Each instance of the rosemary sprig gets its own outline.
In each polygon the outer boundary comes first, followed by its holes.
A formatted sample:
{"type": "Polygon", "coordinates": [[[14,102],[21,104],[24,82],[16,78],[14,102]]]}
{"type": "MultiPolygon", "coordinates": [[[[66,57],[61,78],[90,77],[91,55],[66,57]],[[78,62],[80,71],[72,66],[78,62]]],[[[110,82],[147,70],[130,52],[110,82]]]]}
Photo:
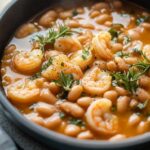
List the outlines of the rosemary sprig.
{"type": "Polygon", "coordinates": [[[138,73],[133,70],[129,70],[128,72],[122,72],[124,73],[120,72],[117,72],[112,74],[113,80],[112,84],[115,86],[116,85],[124,87],[124,88],[132,93],[135,93],[137,88],[138,88],[138,80],[141,75],[141,73],[138,73]]]}
{"type": "Polygon", "coordinates": [[[72,74],[64,74],[62,71],[59,76],[59,79],[58,80],[54,80],[55,83],[59,85],[59,86],[63,88],[63,90],[68,91],[69,91],[72,86],[74,82],[74,79],[72,74]]]}
{"type": "Polygon", "coordinates": [[[65,25],[59,25],[58,28],[58,30],[54,29],[55,28],[50,28],[48,32],[45,36],[41,35],[37,35],[34,40],[39,43],[40,47],[40,48],[43,52],[44,50],[45,45],[49,44],[53,44],[55,41],[57,39],[61,37],[68,36],[72,35],[73,30],[72,32],[71,29],[65,25]]]}

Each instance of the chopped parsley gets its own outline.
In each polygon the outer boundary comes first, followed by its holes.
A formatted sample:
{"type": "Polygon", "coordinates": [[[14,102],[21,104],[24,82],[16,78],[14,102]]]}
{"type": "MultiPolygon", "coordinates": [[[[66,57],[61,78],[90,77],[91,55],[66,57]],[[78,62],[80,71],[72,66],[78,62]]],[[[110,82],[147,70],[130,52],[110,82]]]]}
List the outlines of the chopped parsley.
{"type": "Polygon", "coordinates": [[[86,60],[88,57],[90,53],[89,54],[89,49],[84,49],[82,52],[82,56],[83,60],[86,60]]]}
{"type": "Polygon", "coordinates": [[[126,45],[131,42],[131,38],[128,36],[124,36],[123,44],[126,45]]]}
{"type": "Polygon", "coordinates": [[[74,82],[74,79],[72,74],[64,74],[62,71],[59,76],[59,79],[58,80],[54,80],[54,82],[64,89],[65,91],[69,91],[71,88],[74,82]]]}
{"type": "Polygon", "coordinates": [[[136,109],[141,110],[145,109],[148,105],[149,101],[150,100],[147,100],[143,103],[138,103],[138,106],[137,104],[136,109]]]}
{"type": "Polygon", "coordinates": [[[108,31],[111,35],[112,36],[112,40],[116,39],[117,38],[119,37],[117,36],[121,33],[120,32],[113,28],[110,28],[108,31]]]}
{"type": "Polygon", "coordinates": [[[85,121],[84,123],[81,119],[71,118],[69,121],[70,124],[72,124],[80,126],[85,126],[85,121]]]}
{"type": "Polygon", "coordinates": [[[62,112],[60,112],[59,115],[60,118],[63,119],[66,117],[66,114],[62,112]]]}
{"type": "Polygon", "coordinates": [[[129,53],[125,53],[122,51],[120,51],[116,53],[116,56],[124,58],[122,57],[129,57],[130,56],[129,53]]]}
{"type": "Polygon", "coordinates": [[[49,44],[53,44],[55,41],[57,39],[61,37],[68,36],[72,35],[72,32],[70,28],[64,25],[59,25],[58,28],[58,30],[53,29],[55,28],[50,28],[47,34],[45,35],[47,36],[40,35],[36,35],[36,38],[35,36],[34,41],[38,42],[40,46],[40,48],[43,52],[44,50],[45,45],[49,44]]]}

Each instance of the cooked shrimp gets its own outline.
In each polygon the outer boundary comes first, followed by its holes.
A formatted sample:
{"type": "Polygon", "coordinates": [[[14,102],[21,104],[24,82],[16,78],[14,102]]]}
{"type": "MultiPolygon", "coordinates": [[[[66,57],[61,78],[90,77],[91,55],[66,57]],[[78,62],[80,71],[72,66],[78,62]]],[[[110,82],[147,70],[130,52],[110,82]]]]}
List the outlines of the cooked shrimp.
{"type": "Polygon", "coordinates": [[[107,60],[108,60],[112,59],[113,55],[113,53],[111,51],[110,47],[111,37],[110,33],[105,31],[101,31],[98,35],[96,35],[95,39],[94,37],[92,43],[93,51],[96,57],[100,58],[101,60],[101,58],[107,60]]]}
{"type": "Polygon", "coordinates": [[[14,66],[16,70],[22,73],[27,74],[32,74],[38,71],[42,63],[42,61],[43,55],[41,50],[39,49],[35,49],[27,52],[20,52],[14,56],[13,61],[14,66]]]}
{"type": "Polygon", "coordinates": [[[92,54],[90,50],[80,50],[76,52],[71,56],[71,63],[76,65],[81,66],[79,67],[83,70],[86,69],[88,65],[89,65],[93,62],[93,58],[92,54]]]}
{"type": "Polygon", "coordinates": [[[8,85],[7,94],[9,99],[13,102],[21,104],[24,103],[34,103],[37,99],[38,98],[40,93],[40,89],[38,88],[36,84],[36,80],[32,80],[24,79],[22,80],[20,80],[14,83],[9,86],[8,85]]]}
{"type": "Polygon", "coordinates": [[[103,98],[99,98],[97,99],[95,100],[97,101],[93,101],[91,105],[88,108],[86,114],[86,119],[90,127],[94,130],[102,134],[115,134],[117,132],[118,128],[118,120],[117,116],[113,115],[110,111],[111,105],[112,107],[112,103],[109,99],[103,98]]]}
{"type": "Polygon", "coordinates": [[[58,78],[59,74],[59,73],[63,71],[65,73],[69,74],[73,74],[76,79],[80,79],[83,75],[83,74],[79,66],[72,64],[69,62],[69,58],[65,55],[63,54],[59,54],[61,55],[58,55],[53,58],[53,62],[52,65],[49,66],[46,70],[42,72],[42,76],[47,79],[50,80],[54,80],[58,78]]]}
{"type": "Polygon", "coordinates": [[[93,67],[93,68],[87,71],[84,76],[82,80],[82,84],[84,88],[84,91],[89,94],[94,95],[100,95],[107,91],[110,88],[111,84],[111,76],[106,72],[102,71],[97,67],[93,67]]]}
{"type": "Polygon", "coordinates": [[[148,59],[150,60],[150,44],[148,44],[144,46],[143,51],[143,52],[148,59]]]}
{"type": "Polygon", "coordinates": [[[57,39],[54,45],[54,48],[59,51],[66,52],[71,52],[76,51],[82,49],[82,47],[80,43],[77,39],[69,37],[62,37],[58,39],[57,39]]]}

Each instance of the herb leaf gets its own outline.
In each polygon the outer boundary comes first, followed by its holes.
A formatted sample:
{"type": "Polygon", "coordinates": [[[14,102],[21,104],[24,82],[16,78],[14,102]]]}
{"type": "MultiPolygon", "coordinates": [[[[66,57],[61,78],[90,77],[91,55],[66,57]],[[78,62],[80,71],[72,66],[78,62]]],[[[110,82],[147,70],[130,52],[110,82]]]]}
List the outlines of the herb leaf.
{"type": "Polygon", "coordinates": [[[72,85],[74,81],[74,79],[72,74],[64,74],[62,71],[59,76],[59,79],[58,80],[54,80],[55,83],[62,87],[65,91],[69,91],[72,86],[72,85]]]}
{"type": "Polygon", "coordinates": [[[58,26],[58,30],[57,32],[54,28],[50,28],[49,31],[46,35],[46,36],[41,35],[37,35],[34,40],[39,43],[40,47],[41,50],[44,51],[44,48],[46,44],[52,44],[54,43],[56,39],[61,38],[59,37],[69,36],[73,33],[72,32],[70,28],[64,25],[60,25],[58,26]]]}
{"type": "Polygon", "coordinates": [[[108,32],[111,34],[112,38],[113,41],[115,39],[119,37],[117,36],[121,33],[113,28],[111,28],[111,30],[110,28],[108,32]]]}
{"type": "Polygon", "coordinates": [[[116,56],[124,58],[122,57],[129,57],[129,53],[125,53],[122,51],[120,51],[116,53],[116,56]]]}
{"type": "Polygon", "coordinates": [[[124,36],[123,44],[126,45],[131,42],[131,38],[128,36],[124,36]]]}
{"type": "Polygon", "coordinates": [[[70,124],[72,124],[80,126],[85,126],[85,121],[84,123],[81,119],[71,118],[69,121],[70,124]]]}
{"type": "Polygon", "coordinates": [[[141,110],[145,109],[147,107],[149,100],[147,100],[143,103],[139,103],[136,107],[136,109],[141,110]]]}
{"type": "Polygon", "coordinates": [[[138,82],[137,82],[139,78],[141,75],[141,73],[138,73],[132,70],[130,70],[126,73],[125,71],[124,73],[118,72],[112,74],[113,79],[114,79],[112,84],[115,85],[121,86],[124,87],[124,88],[132,93],[135,93],[137,88],[138,88],[138,82]]]}
{"type": "Polygon", "coordinates": [[[83,60],[86,60],[88,58],[89,54],[89,48],[87,49],[82,50],[82,56],[83,60]]]}

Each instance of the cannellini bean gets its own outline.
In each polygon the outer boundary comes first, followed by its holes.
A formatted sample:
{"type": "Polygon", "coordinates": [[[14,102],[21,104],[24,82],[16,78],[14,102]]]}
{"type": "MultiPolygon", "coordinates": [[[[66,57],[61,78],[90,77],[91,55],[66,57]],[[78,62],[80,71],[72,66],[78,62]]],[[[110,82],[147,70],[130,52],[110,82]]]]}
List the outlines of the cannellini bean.
{"type": "Polygon", "coordinates": [[[148,92],[141,88],[138,88],[136,92],[136,93],[138,100],[142,101],[140,102],[144,102],[149,99],[150,99],[150,94],[148,92]]]}
{"type": "Polygon", "coordinates": [[[137,31],[132,29],[128,31],[128,33],[129,37],[133,40],[138,40],[140,37],[140,33],[137,31]]]}
{"type": "Polygon", "coordinates": [[[132,65],[137,63],[138,61],[139,60],[135,57],[125,57],[124,59],[127,64],[132,65]]]}
{"type": "Polygon", "coordinates": [[[45,126],[48,128],[53,129],[59,126],[62,122],[62,120],[60,118],[58,113],[56,113],[54,114],[48,118],[46,119],[45,120],[45,126]]]}
{"type": "Polygon", "coordinates": [[[38,29],[33,25],[35,24],[29,23],[22,25],[18,30],[15,35],[17,38],[23,38],[33,33],[38,31],[38,29]]]}
{"type": "Polygon", "coordinates": [[[79,126],[71,124],[67,125],[64,131],[65,134],[71,136],[75,137],[76,136],[77,136],[80,131],[81,130],[79,126]]]}
{"type": "Polygon", "coordinates": [[[47,12],[40,18],[39,23],[41,25],[45,27],[49,27],[53,24],[51,23],[56,20],[57,16],[58,16],[56,12],[52,10],[51,10],[47,12]]]}
{"type": "Polygon", "coordinates": [[[72,17],[72,13],[69,9],[69,11],[66,11],[60,12],[59,16],[60,18],[65,20],[66,19],[72,17]]]}
{"type": "Polygon", "coordinates": [[[141,120],[141,117],[140,116],[136,114],[132,114],[129,118],[128,123],[129,126],[133,126],[138,125],[141,120]]]}
{"type": "Polygon", "coordinates": [[[128,70],[128,66],[129,67],[126,63],[123,58],[119,57],[115,57],[115,62],[117,63],[119,70],[124,71],[124,70],[128,70]]]}
{"type": "Polygon", "coordinates": [[[80,139],[93,139],[94,137],[92,133],[88,130],[89,131],[80,132],[82,133],[78,134],[77,138],[80,139]]]}
{"type": "Polygon", "coordinates": [[[31,121],[41,126],[44,126],[45,125],[44,120],[43,118],[38,116],[33,116],[35,117],[30,118],[31,121]]]}
{"type": "Polygon", "coordinates": [[[111,61],[107,62],[106,66],[107,64],[107,69],[111,71],[116,71],[118,68],[117,64],[113,61],[111,61]]]}
{"type": "Polygon", "coordinates": [[[113,43],[111,44],[112,50],[114,53],[122,50],[123,48],[122,44],[120,43],[113,43]]]}
{"type": "Polygon", "coordinates": [[[105,92],[103,96],[105,98],[109,99],[113,102],[115,102],[118,96],[118,94],[115,90],[112,90],[105,92]]]}
{"type": "Polygon", "coordinates": [[[100,16],[96,18],[96,23],[101,24],[105,23],[107,21],[111,20],[111,16],[107,14],[104,14],[100,15],[100,16]]]}
{"type": "Polygon", "coordinates": [[[60,87],[57,85],[55,84],[57,83],[51,82],[49,85],[49,87],[50,91],[54,94],[56,94],[60,91],[60,87]]]}
{"type": "Polygon", "coordinates": [[[121,97],[122,96],[129,94],[128,93],[128,91],[121,87],[117,86],[116,85],[115,89],[121,97]]]}
{"type": "Polygon", "coordinates": [[[142,77],[141,75],[139,82],[140,86],[147,88],[149,88],[150,86],[150,77],[149,77],[145,75],[143,75],[142,77]]]}
{"type": "Polygon", "coordinates": [[[94,18],[100,15],[100,12],[96,10],[95,10],[91,12],[90,15],[91,18],[94,18]]]}
{"type": "Polygon", "coordinates": [[[109,141],[113,142],[117,142],[121,140],[123,140],[127,137],[126,136],[122,134],[118,134],[114,136],[109,139],[109,141]]]}
{"type": "Polygon", "coordinates": [[[81,106],[82,107],[86,108],[90,105],[93,100],[93,98],[89,97],[82,97],[77,100],[77,104],[81,106]]]}
{"type": "Polygon", "coordinates": [[[96,3],[96,4],[92,6],[92,9],[96,10],[100,10],[105,8],[106,9],[110,8],[109,7],[107,3],[101,2],[100,3],[96,3]]]}
{"type": "Polygon", "coordinates": [[[80,85],[76,85],[75,87],[74,85],[68,94],[68,100],[73,102],[77,100],[80,96],[83,91],[83,87],[80,85]]]}
{"type": "Polygon", "coordinates": [[[69,102],[65,102],[61,104],[60,103],[60,108],[67,113],[75,117],[82,117],[84,115],[84,111],[79,105],[69,102]]]}
{"type": "Polygon", "coordinates": [[[95,29],[94,25],[90,24],[91,23],[88,23],[80,25],[84,28],[91,29],[95,29]]]}
{"type": "Polygon", "coordinates": [[[40,99],[49,103],[54,104],[56,102],[56,98],[51,92],[48,88],[44,88],[46,89],[42,89],[40,93],[40,99]]]}
{"type": "Polygon", "coordinates": [[[149,127],[149,122],[147,121],[141,121],[138,126],[137,128],[137,132],[140,133],[140,134],[145,132],[148,131],[149,127]]]}
{"type": "Polygon", "coordinates": [[[40,114],[40,115],[45,116],[50,116],[57,111],[56,107],[52,105],[42,102],[38,102],[40,103],[37,103],[34,109],[34,110],[40,114]]]}
{"type": "Polygon", "coordinates": [[[148,30],[150,30],[150,23],[147,23],[145,22],[141,24],[141,26],[148,30]]]}
{"type": "Polygon", "coordinates": [[[130,98],[126,96],[122,96],[118,98],[117,101],[117,111],[120,113],[125,113],[127,111],[129,104],[130,98]]]}
{"type": "Polygon", "coordinates": [[[62,52],[54,50],[49,50],[51,51],[46,51],[45,53],[45,57],[47,60],[54,56],[56,56],[64,53],[62,53],[62,52]]]}
{"type": "Polygon", "coordinates": [[[129,103],[130,108],[134,109],[138,104],[138,101],[134,99],[131,99],[130,104],[129,103]]]}
{"type": "Polygon", "coordinates": [[[80,27],[80,23],[76,20],[71,20],[66,24],[71,28],[76,28],[80,27]]]}

